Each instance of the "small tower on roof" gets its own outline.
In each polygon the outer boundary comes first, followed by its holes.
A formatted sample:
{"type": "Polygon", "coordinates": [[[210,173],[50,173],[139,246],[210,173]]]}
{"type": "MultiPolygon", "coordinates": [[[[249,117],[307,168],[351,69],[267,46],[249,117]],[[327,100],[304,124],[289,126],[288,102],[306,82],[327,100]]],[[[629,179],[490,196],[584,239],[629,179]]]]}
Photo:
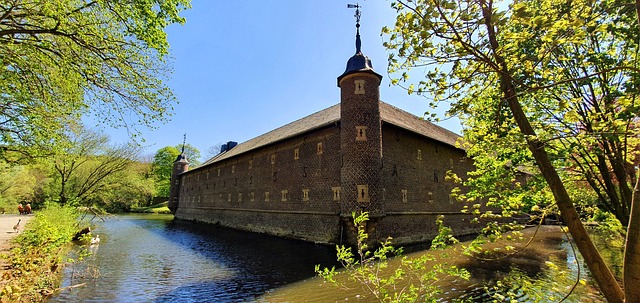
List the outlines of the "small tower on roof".
{"type": "Polygon", "coordinates": [[[184,151],[186,142],[186,133],[183,138],[183,143],[181,153],[174,162],[170,182],[170,190],[168,203],[168,207],[174,215],[179,205],[179,197],[181,185],[181,180],[179,176],[184,172],[188,171],[189,167],[189,162],[184,151]]]}
{"type": "MultiPolygon", "coordinates": [[[[374,71],[370,59],[362,53],[359,29],[360,25],[360,4],[351,4],[348,8],[356,8],[356,53],[348,60],[346,70],[337,79],[341,92],[340,145],[343,161],[341,169],[341,215],[351,232],[347,237],[355,237],[356,233],[350,218],[352,212],[368,212],[370,220],[367,224],[367,232],[374,233],[378,219],[384,215],[381,172],[382,158],[382,135],[380,115],[379,88],[382,76],[374,71]]],[[[355,243],[355,239],[346,239],[351,243],[355,243]]]]}

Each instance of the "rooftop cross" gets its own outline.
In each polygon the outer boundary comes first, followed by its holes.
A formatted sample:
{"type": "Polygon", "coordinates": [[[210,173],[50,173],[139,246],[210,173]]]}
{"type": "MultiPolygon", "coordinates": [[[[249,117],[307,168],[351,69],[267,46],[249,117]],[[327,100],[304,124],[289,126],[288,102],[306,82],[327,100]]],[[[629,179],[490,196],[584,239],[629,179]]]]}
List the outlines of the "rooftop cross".
{"type": "Polygon", "coordinates": [[[354,17],[356,18],[356,27],[357,31],[356,38],[356,54],[361,52],[361,43],[359,31],[361,13],[359,9],[359,8],[363,7],[358,4],[347,4],[348,9],[349,8],[356,8],[354,17]]]}

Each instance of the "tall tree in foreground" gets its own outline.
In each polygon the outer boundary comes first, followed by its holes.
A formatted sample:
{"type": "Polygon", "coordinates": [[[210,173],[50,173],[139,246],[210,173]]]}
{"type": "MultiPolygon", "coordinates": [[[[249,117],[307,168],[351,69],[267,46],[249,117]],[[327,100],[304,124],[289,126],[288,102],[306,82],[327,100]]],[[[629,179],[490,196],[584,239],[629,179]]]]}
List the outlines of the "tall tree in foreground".
{"type": "Polygon", "coordinates": [[[12,151],[30,156],[49,151],[55,141],[64,136],[65,125],[70,121],[76,121],[80,116],[88,111],[94,114],[97,120],[116,127],[124,127],[135,137],[138,126],[153,127],[155,122],[165,122],[176,99],[164,81],[169,72],[166,62],[169,47],[164,29],[169,25],[186,21],[178,14],[190,6],[190,0],[134,0],[130,1],[114,0],[71,0],[63,1],[35,0],[31,1],[11,0],[0,4],[0,139],[0,156],[5,157],[5,153],[12,151]]]}
{"type": "MultiPolygon", "coordinates": [[[[637,159],[637,77],[638,25],[633,2],[627,1],[515,1],[509,3],[509,10],[503,11],[491,0],[452,1],[448,0],[394,1],[398,14],[395,28],[383,30],[390,35],[386,46],[394,52],[390,55],[390,72],[420,67],[429,69],[424,79],[407,87],[410,93],[432,94],[435,103],[445,99],[452,103],[451,113],[466,115],[471,134],[469,143],[503,148],[493,155],[502,158],[504,165],[513,169],[532,159],[531,171],[544,179],[579,249],[607,300],[613,302],[640,302],[640,289],[631,285],[640,283],[640,262],[634,261],[640,255],[638,236],[640,224],[635,163],[637,159]],[[599,195],[601,206],[628,223],[624,270],[624,292],[602,260],[582,224],[564,182],[574,181],[576,176],[582,177],[599,195]],[[558,172],[573,172],[563,176],[558,172]]],[[[393,80],[397,85],[409,78],[409,72],[404,72],[400,79],[393,80]]],[[[496,200],[504,205],[510,201],[496,200]]]]}

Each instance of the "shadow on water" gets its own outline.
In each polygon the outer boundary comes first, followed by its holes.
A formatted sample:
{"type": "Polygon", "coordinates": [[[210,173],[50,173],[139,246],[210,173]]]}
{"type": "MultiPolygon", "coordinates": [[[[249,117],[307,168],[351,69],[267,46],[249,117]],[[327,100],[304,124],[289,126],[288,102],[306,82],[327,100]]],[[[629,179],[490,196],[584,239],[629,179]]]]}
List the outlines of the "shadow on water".
{"type": "MultiPolygon", "coordinates": [[[[314,276],[314,265],[333,266],[335,262],[335,251],[332,247],[244,232],[208,225],[173,220],[171,215],[126,215],[114,217],[98,225],[95,232],[99,234],[102,240],[99,246],[90,247],[95,253],[82,262],[66,268],[62,288],[87,283],[83,286],[66,290],[51,298],[48,302],[248,302],[277,287],[314,276]]],[[[78,250],[87,247],[79,245],[78,250]]]]}

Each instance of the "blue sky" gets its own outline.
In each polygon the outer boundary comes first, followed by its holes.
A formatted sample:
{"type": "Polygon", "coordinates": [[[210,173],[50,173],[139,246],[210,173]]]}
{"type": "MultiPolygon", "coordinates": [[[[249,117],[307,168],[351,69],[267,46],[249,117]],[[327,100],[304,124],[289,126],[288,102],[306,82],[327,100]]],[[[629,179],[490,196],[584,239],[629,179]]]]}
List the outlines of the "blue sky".
{"type": "MultiPolygon", "coordinates": [[[[283,125],[338,103],[339,95],[336,79],[344,70],[348,59],[355,53],[355,25],[354,10],[347,7],[348,0],[281,0],[269,1],[257,0],[233,1],[193,0],[191,9],[181,13],[188,20],[184,26],[172,25],[168,30],[174,72],[168,84],[174,91],[180,103],[176,106],[170,122],[152,130],[142,129],[146,153],[151,154],[164,146],[181,144],[183,133],[187,133],[187,142],[200,150],[204,157],[210,146],[229,141],[243,142],[283,125]]],[[[371,59],[375,70],[384,77],[381,86],[381,100],[419,116],[428,110],[428,101],[421,97],[409,95],[402,88],[391,86],[387,70],[387,51],[382,47],[383,38],[380,34],[383,25],[392,26],[395,21],[395,13],[386,0],[362,1],[361,35],[363,53],[371,59]]],[[[106,130],[114,142],[127,142],[127,136],[123,130],[106,130]]],[[[449,120],[438,124],[457,133],[462,132],[458,120],[449,120]]]]}

